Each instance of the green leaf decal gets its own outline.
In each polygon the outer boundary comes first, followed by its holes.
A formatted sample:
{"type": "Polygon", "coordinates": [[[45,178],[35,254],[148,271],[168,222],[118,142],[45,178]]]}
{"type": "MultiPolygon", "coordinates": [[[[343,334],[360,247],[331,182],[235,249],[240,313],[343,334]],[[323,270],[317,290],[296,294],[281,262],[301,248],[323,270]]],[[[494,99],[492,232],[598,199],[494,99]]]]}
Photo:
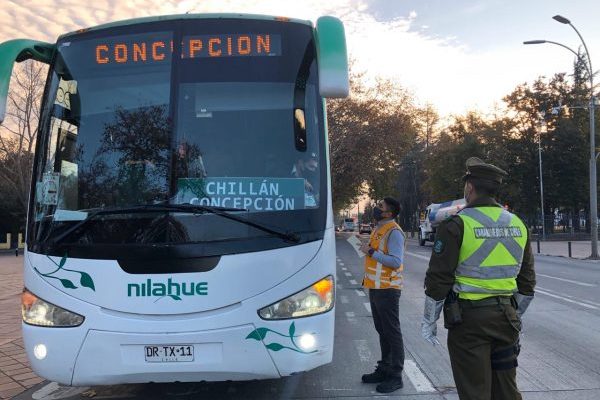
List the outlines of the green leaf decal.
{"type": "Polygon", "coordinates": [[[65,288],[74,289],[78,288],[69,280],[67,279],[59,279],[62,284],[65,288]]]}
{"type": "Polygon", "coordinates": [[[180,301],[182,300],[181,297],[180,297],[176,295],[171,294],[169,295],[168,296],[175,300],[180,301]]]}
{"type": "Polygon", "coordinates": [[[268,328],[257,328],[246,337],[246,339],[253,339],[259,341],[263,340],[268,332],[268,328]]]}
{"type": "Polygon", "coordinates": [[[67,255],[65,254],[61,259],[59,263],[59,269],[63,267],[65,264],[67,260],[67,255]]]}
{"type": "Polygon", "coordinates": [[[80,285],[81,283],[82,287],[87,287],[95,291],[95,286],[93,281],[90,275],[85,272],[80,272],[81,276],[80,281],[80,285]]]}
{"type": "Polygon", "coordinates": [[[295,333],[295,322],[292,322],[289,328],[289,335],[293,342],[293,338],[295,333]]]}
{"type": "Polygon", "coordinates": [[[270,350],[274,351],[278,351],[284,348],[286,348],[285,347],[278,343],[271,343],[266,345],[266,347],[270,350]]]}

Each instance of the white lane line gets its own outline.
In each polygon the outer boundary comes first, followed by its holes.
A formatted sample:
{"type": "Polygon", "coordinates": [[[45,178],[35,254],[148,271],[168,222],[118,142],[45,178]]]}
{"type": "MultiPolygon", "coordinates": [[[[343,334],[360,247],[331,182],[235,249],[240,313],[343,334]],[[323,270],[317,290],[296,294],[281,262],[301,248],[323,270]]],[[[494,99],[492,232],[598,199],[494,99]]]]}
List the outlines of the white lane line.
{"type": "Polygon", "coordinates": [[[421,259],[428,261],[430,260],[430,257],[422,255],[417,253],[406,251],[405,253],[408,255],[421,259]]]}
{"type": "Polygon", "coordinates": [[[345,276],[350,277],[353,275],[349,272],[345,272],[345,274],[344,272],[345,276]]]}
{"type": "Polygon", "coordinates": [[[346,265],[342,262],[339,262],[340,267],[341,266],[342,266],[346,265]]]}
{"type": "Polygon", "coordinates": [[[347,271],[347,268],[345,267],[340,268],[344,271],[347,271]]]}
{"type": "Polygon", "coordinates": [[[61,399],[74,396],[82,393],[88,390],[90,387],[69,387],[59,386],[59,384],[55,382],[51,382],[41,388],[31,395],[32,399],[38,400],[49,399],[61,399]]]}
{"type": "MultiPolygon", "coordinates": [[[[576,298],[576,297],[564,294],[563,296],[570,299],[583,302],[589,304],[594,305],[600,307],[600,303],[595,302],[590,300],[584,300],[576,298]]],[[[553,290],[543,287],[536,285],[536,288],[535,286],[536,291],[539,289],[550,293],[557,294],[553,290]]]]}
{"type": "Polygon", "coordinates": [[[345,313],[348,319],[349,318],[353,318],[355,317],[355,313],[350,311],[345,313]]]}
{"type": "Polygon", "coordinates": [[[434,392],[436,391],[431,382],[419,368],[413,360],[405,360],[404,367],[404,371],[407,376],[417,391],[418,392],[434,392]]]}
{"type": "Polygon", "coordinates": [[[367,340],[354,340],[355,346],[353,346],[357,349],[359,357],[362,363],[363,362],[369,362],[372,358],[372,354],[369,348],[367,340]]]}
{"type": "Polygon", "coordinates": [[[365,256],[359,249],[361,245],[361,241],[356,236],[352,235],[346,240],[349,242],[356,252],[358,254],[359,258],[363,258],[365,256]]]}
{"type": "Polygon", "coordinates": [[[363,304],[369,313],[372,313],[371,307],[370,303],[363,303],[363,304]]]}
{"type": "Polygon", "coordinates": [[[358,284],[356,280],[352,279],[348,281],[351,283],[349,284],[356,285],[358,284]]]}
{"type": "Polygon", "coordinates": [[[357,289],[355,290],[358,296],[365,297],[366,295],[361,289],[357,289]]]}
{"type": "Polygon", "coordinates": [[[593,287],[597,286],[597,285],[568,279],[552,276],[539,273],[536,273],[537,276],[542,276],[544,277],[562,281],[572,283],[577,285],[589,287],[593,287]]]}
{"type": "Polygon", "coordinates": [[[599,310],[600,310],[600,307],[586,303],[585,303],[580,300],[575,300],[562,296],[551,293],[544,290],[542,290],[538,287],[536,287],[535,292],[538,293],[555,298],[561,299],[561,300],[580,305],[581,306],[592,309],[599,310]]]}
{"type": "Polygon", "coordinates": [[[347,296],[341,295],[340,297],[340,301],[344,304],[350,303],[349,302],[349,300],[347,296]]]}

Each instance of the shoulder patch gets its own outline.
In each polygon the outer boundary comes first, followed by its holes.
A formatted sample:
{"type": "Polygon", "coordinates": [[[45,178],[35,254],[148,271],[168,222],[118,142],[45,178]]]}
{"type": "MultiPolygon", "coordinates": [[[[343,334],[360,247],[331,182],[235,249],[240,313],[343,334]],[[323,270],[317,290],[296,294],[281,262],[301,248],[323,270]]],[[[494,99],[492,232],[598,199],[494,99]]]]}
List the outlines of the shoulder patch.
{"type": "Polygon", "coordinates": [[[435,242],[433,247],[433,251],[437,254],[441,254],[443,251],[445,247],[445,243],[441,239],[437,239],[435,242]]]}

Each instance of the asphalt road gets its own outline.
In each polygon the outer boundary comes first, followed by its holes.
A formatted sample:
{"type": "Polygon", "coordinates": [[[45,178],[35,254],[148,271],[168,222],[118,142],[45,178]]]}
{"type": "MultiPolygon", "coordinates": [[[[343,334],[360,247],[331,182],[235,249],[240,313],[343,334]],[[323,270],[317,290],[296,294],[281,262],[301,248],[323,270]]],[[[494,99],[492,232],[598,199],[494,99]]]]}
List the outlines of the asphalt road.
{"type": "MultiPolygon", "coordinates": [[[[348,239],[352,234],[337,234],[337,292],[335,353],[333,363],[301,375],[278,380],[243,382],[124,385],[105,387],[79,388],[61,388],[50,382],[44,382],[21,394],[16,399],[167,399],[307,399],[328,398],[361,399],[379,396],[373,386],[360,383],[360,374],[372,371],[379,356],[378,340],[373,324],[367,295],[360,287],[362,272],[362,261],[348,239]]],[[[535,258],[539,281],[536,297],[525,316],[521,355],[519,359],[518,383],[525,399],[572,399],[583,400],[600,398],[600,263],[541,256],[535,258]]],[[[442,346],[433,347],[420,337],[420,322],[423,306],[423,282],[431,247],[419,247],[412,239],[408,245],[405,263],[405,282],[400,305],[401,321],[406,353],[404,388],[387,397],[407,399],[457,399],[445,343],[446,333],[440,320],[438,330],[442,346]]]]}

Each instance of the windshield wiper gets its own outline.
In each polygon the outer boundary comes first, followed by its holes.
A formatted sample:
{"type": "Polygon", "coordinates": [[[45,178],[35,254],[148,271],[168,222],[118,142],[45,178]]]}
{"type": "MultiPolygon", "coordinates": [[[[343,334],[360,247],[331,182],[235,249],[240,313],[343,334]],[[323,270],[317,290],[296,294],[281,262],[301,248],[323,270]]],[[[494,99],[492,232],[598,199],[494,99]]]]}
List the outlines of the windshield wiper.
{"type": "Polygon", "coordinates": [[[85,219],[78,222],[63,232],[52,239],[49,244],[51,246],[56,246],[66,237],[75,231],[81,228],[94,218],[101,215],[109,215],[135,213],[154,212],[167,212],[202,213],[211,213],[241,223],[248,225],[290,242],[298,242],[300,239],[297,234],[290,232],[281,232],[230,213],[234,211],[247,211],[247,209],[239,208],[216,207],[199,205],[183,204],[174,205],[164,204],[155,204],[153,205],[145,205],[121,208],[104,208],[91,212],[85,219]]]}

